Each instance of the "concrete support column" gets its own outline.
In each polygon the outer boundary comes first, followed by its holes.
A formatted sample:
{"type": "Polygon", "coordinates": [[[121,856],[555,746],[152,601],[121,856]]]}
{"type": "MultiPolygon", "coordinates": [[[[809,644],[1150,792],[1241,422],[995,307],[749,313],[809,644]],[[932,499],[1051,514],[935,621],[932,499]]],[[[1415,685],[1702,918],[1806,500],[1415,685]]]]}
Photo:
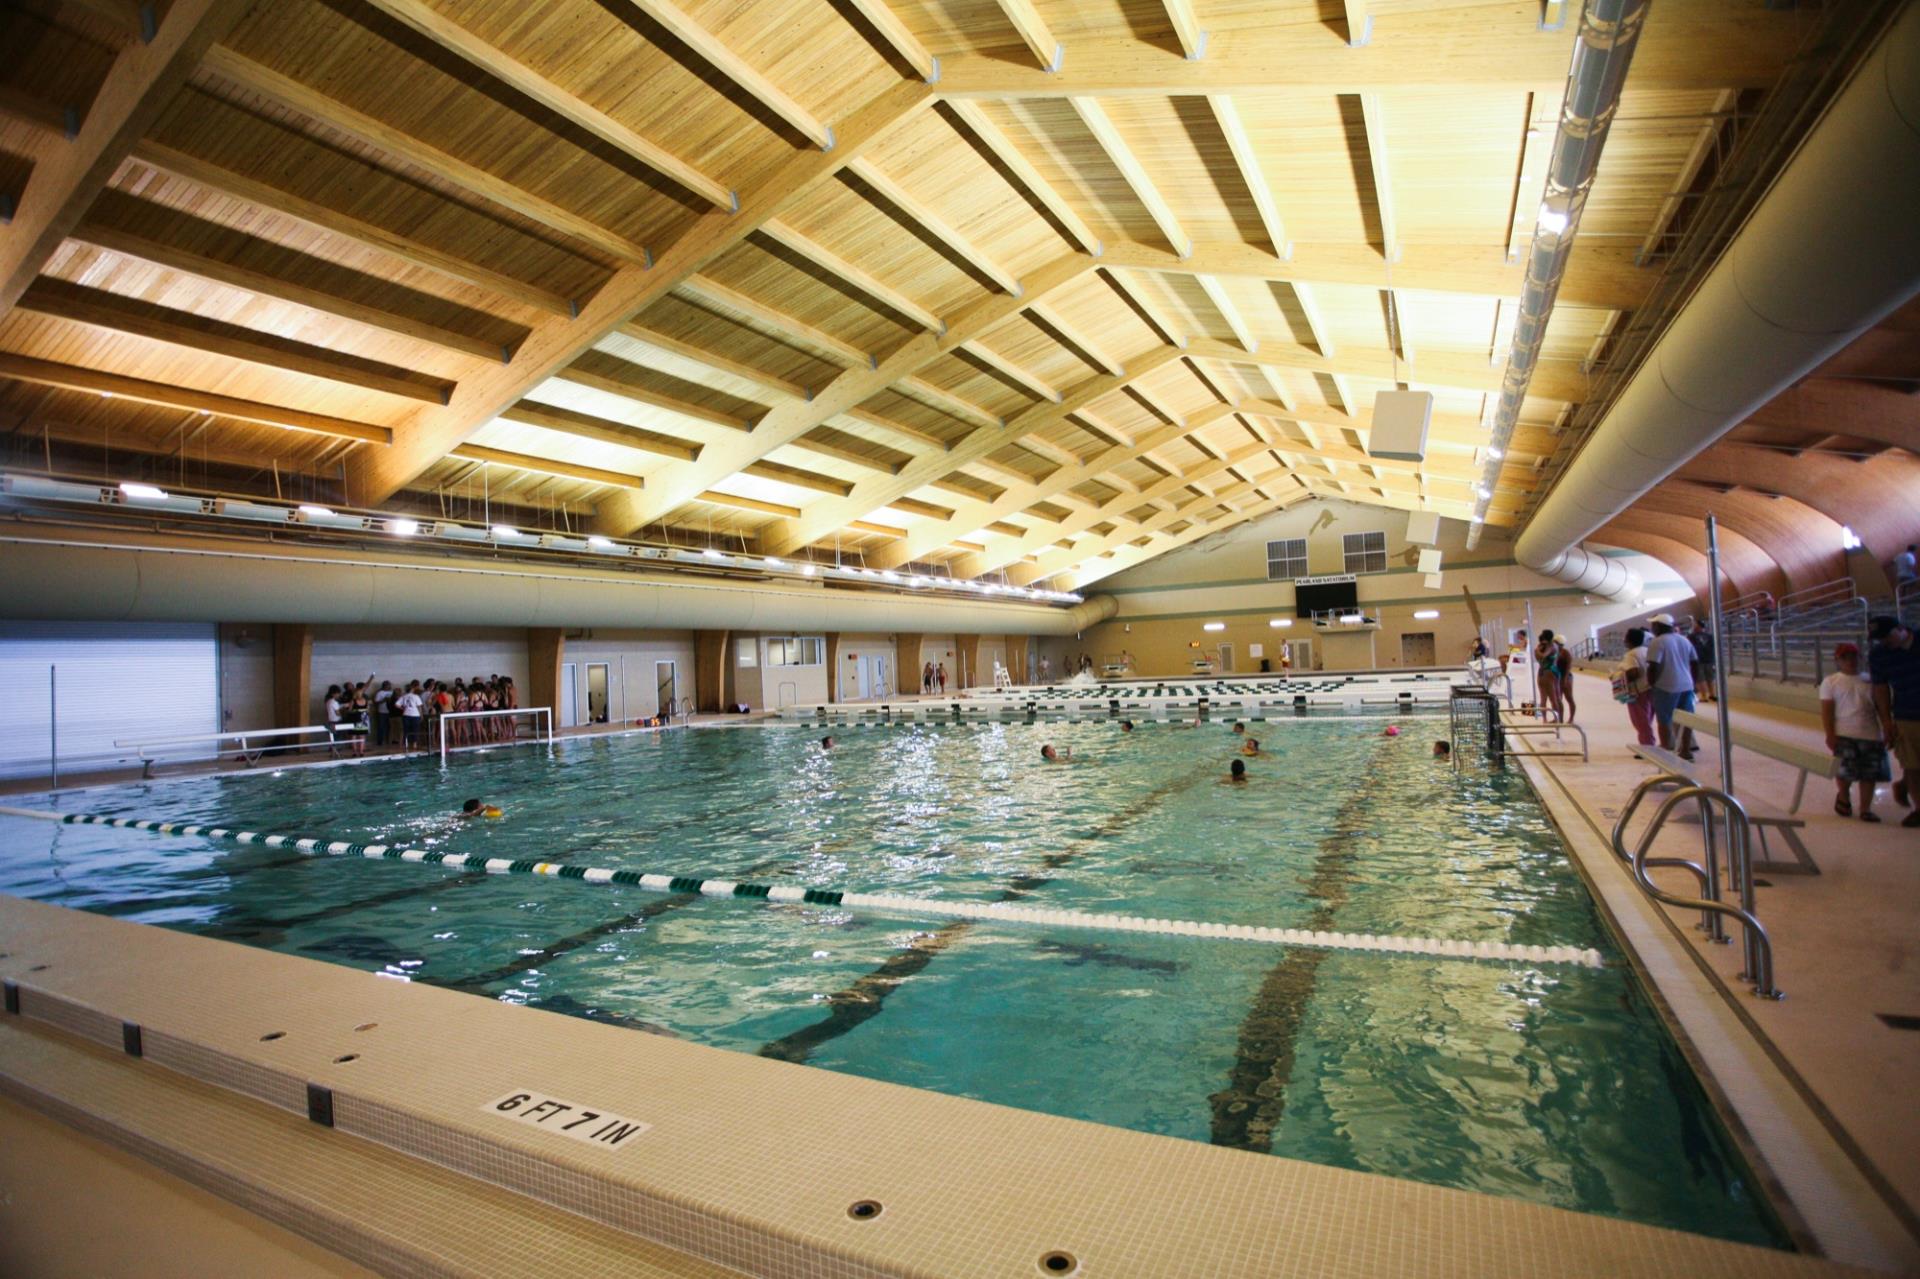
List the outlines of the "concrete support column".
{"type": "Polygon", "coordinates": [[[523,705],[531,707],[551,707],[556,728],[559,722],[562,668],[565,644],[563,631],[558,628],[529,628],[527,642],[529,681],[523,705]]]}
{"type": "Polygon", "coordinates": [[[1006,653],[1005,663],[1012,681],[1016,684],[1024,684],[1028,682],[1027,658],[1029,637],[1022,635],[1007,635],[1005,639],[1006,653]]]}
{"type": "Polygon", "coordinates": [[[311,689],[312,631],[311,625],[281,623],[273,625],[273,701],[274,723],[276,727],[304,727],[316,721],[311,689]]]}
{"type": "Polygon", "coordinates": [[[694,632],[695,646],[695,708],[701,712],[718,713],[723,707],[725,677],[727,672],[731,631],[726,630],[702,630],[694,632]]]}
{"type": "Polygon", "coordinates": [[[841,634],[837,632],[827,632],[824,637],[825,649],[826,681],[827,686],[826,695],[828,703],[835,703],[839,701],[840,673],[841,656],[840,647],[841,634]]]}
{"type": "Polygon", "coordinates": [[[957,673],[956,688],[963,689],[977,686],[980,682],[978,671],[980,635],[975,634],[956,635],[957,673]]]}
{"type": "Polygon", "coordinates": [[[894,681],[896,694],[918,694],[922,687],[921,677],[924,662],[921,653],[923,635],[919,633],[895,633],[895,676],[894,681]]]}

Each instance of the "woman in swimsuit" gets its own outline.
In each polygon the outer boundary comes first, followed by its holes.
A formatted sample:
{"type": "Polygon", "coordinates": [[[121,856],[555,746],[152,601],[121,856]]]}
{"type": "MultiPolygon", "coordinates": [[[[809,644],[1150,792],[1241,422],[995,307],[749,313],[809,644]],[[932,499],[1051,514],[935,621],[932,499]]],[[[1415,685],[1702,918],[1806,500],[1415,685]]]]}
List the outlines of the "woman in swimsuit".
{"type": "Polygon", "coordinates": [[[1561,665],[1561,655],[1565,651],[1555,640],[1552,630],[1542,630],[1534,652],[1541,705],[1551,712],[1554,721],[1561,721],[1565,718],[1562,702],[1563,671],[1561,665]]]}

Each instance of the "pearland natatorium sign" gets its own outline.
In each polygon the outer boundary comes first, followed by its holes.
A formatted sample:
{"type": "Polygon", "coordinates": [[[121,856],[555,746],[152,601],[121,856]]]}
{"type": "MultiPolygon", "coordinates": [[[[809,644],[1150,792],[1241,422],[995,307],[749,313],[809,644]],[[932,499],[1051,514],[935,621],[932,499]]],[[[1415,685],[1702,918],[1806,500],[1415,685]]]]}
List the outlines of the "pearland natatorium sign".
{"type": "Polygon", "coordinates": [[[1345,573],[1337,574],[1292,578],[1294,586],[1312,586],[1357,583],[1357,578],[1356,574],[1345,573]]]}

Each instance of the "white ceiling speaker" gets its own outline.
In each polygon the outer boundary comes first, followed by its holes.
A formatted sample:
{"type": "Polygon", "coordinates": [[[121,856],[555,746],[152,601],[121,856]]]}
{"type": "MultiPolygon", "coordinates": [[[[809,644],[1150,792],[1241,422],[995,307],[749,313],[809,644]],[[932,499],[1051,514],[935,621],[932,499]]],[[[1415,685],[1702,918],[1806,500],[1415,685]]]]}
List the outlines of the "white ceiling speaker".
{"type": "Polygon", "coordinates": [[[1418,562],[1418,571],[1424,574],[1431,575],[1437,574],[1441,571],[1442,551],[1430,548],[1420,550],[1418,562]]]}
{"type": "Polygon", "coordinates": [[[1431,392],[1397,391],[1380,391],[1376,396],[1372,425],[1367,446],[1367,453],[1373,457],[1418,462],[1424,460],[1426,440],[1434,402],[1431,392]]]}
{"type": "Polygon", "coordinates": [[[1437,544],[1439,527],[1439,515],[1435,512],[1411,512],[1408,516],[1406,531],[1406,539],[1409,543],[1430,546],[1437,544]]]}
{"type": "Polygon", "coordinates": [[[1437,572],[1426,575],[1423,580],[1425,588],[1431,590],[1442,590],[1443,575],[1437,572]]]}

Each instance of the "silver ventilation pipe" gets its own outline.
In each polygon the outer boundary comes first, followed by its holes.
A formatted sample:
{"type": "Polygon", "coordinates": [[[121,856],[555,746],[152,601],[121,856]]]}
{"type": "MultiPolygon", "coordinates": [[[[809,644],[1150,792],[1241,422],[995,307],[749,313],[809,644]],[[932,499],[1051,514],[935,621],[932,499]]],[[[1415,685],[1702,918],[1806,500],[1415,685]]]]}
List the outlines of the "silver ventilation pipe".
{"type": "MultiPolygon", "coordinates": [[[[1535,368],[1575,236],[1648,9],[1648,0],[1588,0],[1582,10],[1563,104],[1528,257],[1519,309],[1467,542],[1469,549],[1476,546],[1535,368]]],[[[1589,589],[1615,598],[1639,593],[1638,577],[1623,569],[1589,589]]],[[[1540,570],[1567,580],[1591,574],[1584,564],[1568,572],[1540,570]]]]}
{"type": "Polygon", "coordinates": [[[1514,544],[1519,563],[1542,571],[1661,481],[1920,291],[1920,241],[1912,222],[1920,201],[1920,5],[1908,5],[1839,92],[1593,431],[1514,544]]]}

